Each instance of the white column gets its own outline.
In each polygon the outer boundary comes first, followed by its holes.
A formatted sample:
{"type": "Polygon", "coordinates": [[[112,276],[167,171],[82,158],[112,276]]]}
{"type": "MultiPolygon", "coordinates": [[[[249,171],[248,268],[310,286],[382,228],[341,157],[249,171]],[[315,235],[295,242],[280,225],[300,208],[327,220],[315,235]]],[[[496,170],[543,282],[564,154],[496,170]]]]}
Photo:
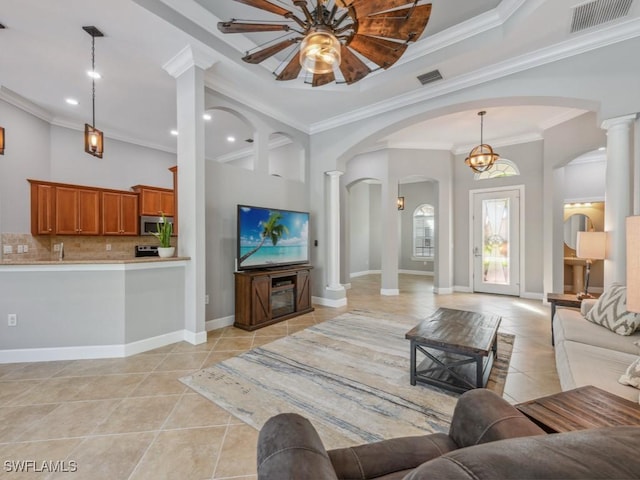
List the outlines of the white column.
{"type": "Polygon", "coordinates": [[[327,290],[344,292],[344,288],[340,282],[340,177],[344,173],[339,171],[330,171],[325,173],[329,179],[327,227],[328,244],[327,249],[327,290]]]}
{"type": "Polygon", "coordinates": [[[634,115],[605,120],[601,127],[607,130],[607,155],[605,201],[605,230],[608,234],[607,257],[604,270],[604,284],[605,288],[614,282],[626,283],[626,249],[625,218],[631,214],[632,208],[631,186],[633,181],[632,166],[632,127],[635,119],[634,115]]]}
{"type": "Polygon", "coordinates": [[[214,57],[192,46],[188,46],[162,67],[176,79],[177,107],[177,124],[178,136],[177,143],[178,189],[179,194],[178,203],[178,255],[191,257],[185,270],[184,326],[185,340],[193,344],[206,343],[205,316],[205,297],[206,269],[205,246],[205,175],[204,152],[204,70],[210,67],[215,61],[214,57]]]}

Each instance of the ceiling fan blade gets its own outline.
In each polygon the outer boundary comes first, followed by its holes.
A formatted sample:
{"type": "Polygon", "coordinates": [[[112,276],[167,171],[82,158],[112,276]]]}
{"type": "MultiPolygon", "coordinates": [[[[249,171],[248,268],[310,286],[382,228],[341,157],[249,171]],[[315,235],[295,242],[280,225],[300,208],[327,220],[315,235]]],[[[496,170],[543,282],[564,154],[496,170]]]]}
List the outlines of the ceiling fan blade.
{"type": "Polygon", "coordinates": [[[234,0],[239,3],[240,3],[270,12],[287,18],[292,15],[292,12],[270,2],[266,0],[234,0]]]}
{"type": "Polygon", "coordinates": [[[288,31],[291,29],[288,25],[249,23],[244,23],[232,21],[226,22],[219,22],[217,26],[222,33],[244,33],[257,32],[280,31],[288,31]]]}
{"type": "Polygon", "coordinates": [[[374,13],[380,12],[415,3],[411,0],[354,0],[350,5],[356,10],[356,15],[359,20],[374,13]]]}
{"type": "Polygon", "coordinates": [[[312,86],[315,87],[322,86],[332,82],[335,81],[335,76],[333,72],[328,72],[330,73],[320,74],[315,74],[313,75],[312,86]]]}
{"type": "Polygon", "coordinates": [[[259,63],[283,50],[299,41],[299,38],[295,38],[293,39],[289,39],[276,44],[265,48],[256,52],[249,54],[242,58],[245,62],[255,64],[259,63]]]}
{"type": "Polygon", "coordinates": [[[298,53],[295,53],[290,61],[282,71],[277,75],[276,80],[283,81],[292,80],[296,79],[299,75],[302,68],[299,59],[298,53]]]}
{"type": "Polygon", "coordinates": [[[336,0],[336,3],[338,7],[343,8],[347,8],[352,4],[354,0],[336,0]]]}
{"type": "Polygon", "coordinates": [[[360,19],[358,31],[359,34],[390,38],[406,41],[416,41],[422,34],[428,22],[431,12],[432,4],[425,4],[416,7],[413,11],[409,8],[373,15],[360,19]],[[411,13],[410,17],[406,16],[411,13]]]}
{"type": "Polygon", "coordinates": [[[346,46],[342,46],[341,51],[341,60],[340,69],[344,77],[347,84],[352,84],[362,79],[371,72],[370,68],[361,60],[346,46]]]}
{"type": "Polygon", "coordinates": [[[357,34],[352,39],[348,46],[352,48],[365,57],[369,59],[384,69],[388,68],[396,62],[400,58],[407,48],[407,44],[357,34]]]}

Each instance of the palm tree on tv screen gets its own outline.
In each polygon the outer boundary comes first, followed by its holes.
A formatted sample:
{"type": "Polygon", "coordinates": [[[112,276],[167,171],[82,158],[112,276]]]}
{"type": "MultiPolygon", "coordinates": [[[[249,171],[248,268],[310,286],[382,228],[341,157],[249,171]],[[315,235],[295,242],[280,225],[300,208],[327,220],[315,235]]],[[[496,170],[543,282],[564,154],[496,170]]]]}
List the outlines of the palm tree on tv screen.
{"type": "Polygon", "coordinates": [[[284,235],[288,235],[289,233],[288,229],[285,225],[278,223],[283,217],[279,212],[272,212],[266,222],[261,221],[260,224],[262,228],[261,236],[262,238],[260,243],[253,249],[240,258],[239,263],[241,264],[249,257],[258,251],[264,244],[268,237],[270,238],[273,246],[276,246],[280,238],[284,235]]]}

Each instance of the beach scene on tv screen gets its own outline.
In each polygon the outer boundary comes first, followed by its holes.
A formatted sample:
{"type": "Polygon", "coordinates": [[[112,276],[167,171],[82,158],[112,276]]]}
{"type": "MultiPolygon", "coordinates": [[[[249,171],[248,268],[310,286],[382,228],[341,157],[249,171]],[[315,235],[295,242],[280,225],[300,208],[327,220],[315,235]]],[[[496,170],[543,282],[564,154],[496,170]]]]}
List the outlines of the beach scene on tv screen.
{"type": "Polygon", "coordinates": [[[239,210],[240,257],[238,262],[239,266],[244,268],[251,267],[308,262],[308,214],[306,213],[247,207],[242,206],[239,210]]]}

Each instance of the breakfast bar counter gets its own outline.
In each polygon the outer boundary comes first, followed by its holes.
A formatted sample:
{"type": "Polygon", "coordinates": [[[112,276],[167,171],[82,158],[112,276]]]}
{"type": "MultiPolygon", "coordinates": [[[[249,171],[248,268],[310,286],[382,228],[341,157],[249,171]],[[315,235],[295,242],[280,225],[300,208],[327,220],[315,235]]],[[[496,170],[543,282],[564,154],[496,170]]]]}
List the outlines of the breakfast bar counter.
{"type": "Polygon", "coordinates": [[[0,262],[0,363],[115,357],[122,357],[150,350],[183,340],[188,334],[185,329],[184,313],[185,303],[185,270],[190,258],[171,258],[145,257],[125,260],[113,260],[9,261],[0,262]]]}

